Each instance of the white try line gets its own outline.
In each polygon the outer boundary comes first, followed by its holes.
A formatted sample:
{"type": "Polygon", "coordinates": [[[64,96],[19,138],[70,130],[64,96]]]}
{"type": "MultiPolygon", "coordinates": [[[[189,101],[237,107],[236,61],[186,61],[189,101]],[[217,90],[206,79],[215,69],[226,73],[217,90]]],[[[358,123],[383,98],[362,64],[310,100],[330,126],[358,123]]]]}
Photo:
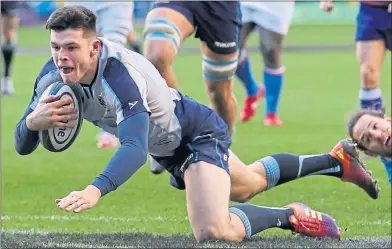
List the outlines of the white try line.
{"type": "Polygon", "coordinates": [[[0,217],[2,221],[10,221],[14,220],[25,221],[29,220],[32,221],[36,220],[45,221],[79,221],[100,222],[108,222],[106,223],[115,222],[129,222],[152,221],[167,221],[168,219],[167,217],[161,216],[134,217],[107,217],[99,216],[95,217],[87,216],[83,216],[79,214],[75,214],[74,216],[65,216],[57,215],[47,216],[37,215],[15,216],[11,216],[5,215],[0,217]]]}

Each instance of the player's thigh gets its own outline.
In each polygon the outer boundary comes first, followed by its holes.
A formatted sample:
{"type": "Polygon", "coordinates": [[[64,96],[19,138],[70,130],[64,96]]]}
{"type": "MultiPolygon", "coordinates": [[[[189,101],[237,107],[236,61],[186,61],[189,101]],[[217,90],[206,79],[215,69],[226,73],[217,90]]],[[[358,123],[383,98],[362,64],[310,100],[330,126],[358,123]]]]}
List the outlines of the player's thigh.
{"type": "Polygon", "coordinates": [[[197,239],[209,237],[216,238],[222,237],[227,232],[230,221],[229,211],[230,187],[230,176],[225,170],[215,165],[202,161],[190,165],[184,174],[184,179],[186,187],[186,197],[188,216],[195,238],[197,239]]]}
{"type": "Polygon", "coordinates": [[[356,31],[355,35],[356,45],[356,52],[358,61],[360,65],[366,64],[377,70],[379,70],[382,64],[387,46],[386,36],[392,30],[392,15],[389,14],[386,9],[371,6],[364,4],[360,4],[359,11],[356,20],[356,31]]]}
{"type": "Polygon", "coordinates": [[[241,25],[240,32],[239,46],[241,49],[246,47],[247,41],[249,37],[249,36],[256,26],[257,25],[253,22],[246,22],[241,25]]]}
{"type": "Polygon", "coordinates": [[[217,56],[222,55],[235,55],[238,49],[239,37],[239,33],[241,22],[241,14],[240,3],[235,1],[230,2],[218,1],[205,1],[198,3],[197,12],[196,9],[194,14],[195,18],[195,25],[197,26],[197,30],[195,36],[202,41],[202,52],[207,49],[215,53],[217,56]]]}
{"type": "Polygon", "coordinates": [[[241,6],[242,18],[240,28],[239,48],[245,48],[249,36],[256,26],[256,25],[253,19],[253,13],[254,11],[250,8],[244,7],[242,4],[241,6]]]}
{"type": "Polygon", "coordinates": [[[265,66],[271,69],[276,69],[281,67],[281,56],[283,48],[284,34],[278,33],[268,29],[262,26],[257,27],[259,34],[260,46],[260,50],[263,56],[265,66]]]}
{"type": "Polygon", "coordinates": [[[119,3],[112,4],[105,8],[104,8],[98,12],[99,25],[96,26],[99,27],[99,32],[106,38],[114,42],[124,45],[126,44],[128,35],[132,30],[133,26],[132,25],[132,15],[133,3],[127,2],[117,2],[119,3]]]}
{"type": "Polygon", "coordinates": [[[3,37],[7,40],[11,40],[15,38],[17,29],[19,24],[19,19],[17,11],[17,6],[18,8],[17,2],[8,1],[4,1],[1,5],[1,33],[3,37]]]}
{"type": "Polygon", "coordinates": [[[357,41],[356,46],[356,51],[357,59],[360,65],[366,64],[366,65],[370,66],[376,70],[379,71],[381,68],[385,55],[386,49],[385,44],[383,40],[372,40],[368,41],[357,41]]]}
{"type": "Polygon", "coordinates": [[[202,69],[204,78],[207,80],[207,86],[210,91],[216,88],[221,88],[215,90],[222,91],[232,92],[232,84],[231,79],[236,70],[238,61],[238,52],[239,32],[241,20],[240,2],[230,2],[213,1],[209,2],[202,2],[198,3],[197,11],[195,11],[195,21],[199,29],[196,32],[196,37],[200,38],[201,42],[200,46],[203,56],[202,69]]]}
{"type": "Polygon", "coordinates": [[[156,3],[146,16],[145,24],[143,33],[145,37],[144,48],[145,54],[149,55],[151,53],[155,54],[164,51],[169,52],[175,55],[180,45],[184,39],[191,35],[194,29],[192,13],[180,2],[174,2],[156,3]]]}
{"type": "Polygon", "coordinates": [[[229,158],[228,162],[229,166],[231,183],[231,195],[230,200],[238,202],[246,202],[254,196],[259,193],[266,189],[267,184],[266,179],[266,175],[265,170],[263,166],[260,162],[256,162],[248,166],[243,162],[229,149],[229,158]]]}

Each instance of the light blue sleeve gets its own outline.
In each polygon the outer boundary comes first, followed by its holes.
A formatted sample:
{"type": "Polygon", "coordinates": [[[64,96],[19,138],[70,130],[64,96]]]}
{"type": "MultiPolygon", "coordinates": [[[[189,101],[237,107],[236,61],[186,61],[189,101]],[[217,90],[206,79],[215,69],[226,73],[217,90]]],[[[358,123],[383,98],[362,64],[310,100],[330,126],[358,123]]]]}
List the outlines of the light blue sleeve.
{"type": "Polygon", "coordinates": [[[381,157],[381,162],[383,163],[387,173],[388,177],[389,183],[392,184],[392,161],[385,158],[386,157],[381,157]]]}

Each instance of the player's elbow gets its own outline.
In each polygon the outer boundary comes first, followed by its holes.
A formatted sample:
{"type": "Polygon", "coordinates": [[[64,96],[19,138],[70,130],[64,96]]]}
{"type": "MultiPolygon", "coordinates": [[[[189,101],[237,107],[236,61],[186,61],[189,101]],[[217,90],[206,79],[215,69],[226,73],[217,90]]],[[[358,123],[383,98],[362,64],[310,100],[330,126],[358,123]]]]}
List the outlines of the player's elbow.
{"type": "Polygon", "coordinates": [[[36,149],[37,145],[33,145],[26,142],[22,142],[18,140],[19,139],[15,137],[14,147],[17,153],[22,156],[31,154],[35,149],[36,149]]]}
{"type": "Polygon", "coordinates": [[[145,164],[146,164],[148,155],[148,149],[146,148],[140,148],[140,157],[139,161],[140,159],[139,165],[141,165],[141,166],[145,164]]]}
{"type": "Polygon", "coordinates": [[[123,141],[125,140],[121,141],[121,145],[127,147],[133,147],[133,151],[134,149],[136,151],[135,155],[138,155],[132,159],[132,163],[142,166],[143,165],[147,162],[148,150],[148,145],[142,141],[127,140],[123,141]]]}
{"type": "Polygon", "coordinates": [[[18,129],[18,127],[16,127],[14,134],[14,147],[16,151],[19,155],[28,155],[32,153],[37,147],[38,146],[38,142],[34,142],[29,140],[27,137],[23,137],[20,133],[18,129]]]}

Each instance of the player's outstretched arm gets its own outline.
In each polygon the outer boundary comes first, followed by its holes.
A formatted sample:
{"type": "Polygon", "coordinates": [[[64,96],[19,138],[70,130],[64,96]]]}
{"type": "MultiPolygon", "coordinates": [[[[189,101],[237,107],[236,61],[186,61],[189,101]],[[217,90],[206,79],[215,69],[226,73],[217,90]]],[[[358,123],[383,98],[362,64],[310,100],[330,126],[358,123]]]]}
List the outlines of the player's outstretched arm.
{"type": "Polygon", "coordinates": [[[146,163],[148,152],[148,142],[149,116],[147,112],[140,112],[129,117],[121,122],[118,126],[118,132],[121,146],[112,158],[107,166],[101,174],[88,186],[84,190],[71,192],[66,198],[56,200],[58,207],[67,211],[80,212],[93,207],[98,202],[99,198],[116,189],[125,182],[142,166],[146,163]]]}
{"type": "Polygon", "coordinates": [[[105,169],[91,184],[95,186],[100,190],[102,196],[116,189],[125,182],[142,166],[146,163],[148,152],[148,140],[149,120],[149,116],[147,112],[143,112],[134,115],[123,121],[118,125],[118,130],[121,146],[111,160],[105,169]]]}

